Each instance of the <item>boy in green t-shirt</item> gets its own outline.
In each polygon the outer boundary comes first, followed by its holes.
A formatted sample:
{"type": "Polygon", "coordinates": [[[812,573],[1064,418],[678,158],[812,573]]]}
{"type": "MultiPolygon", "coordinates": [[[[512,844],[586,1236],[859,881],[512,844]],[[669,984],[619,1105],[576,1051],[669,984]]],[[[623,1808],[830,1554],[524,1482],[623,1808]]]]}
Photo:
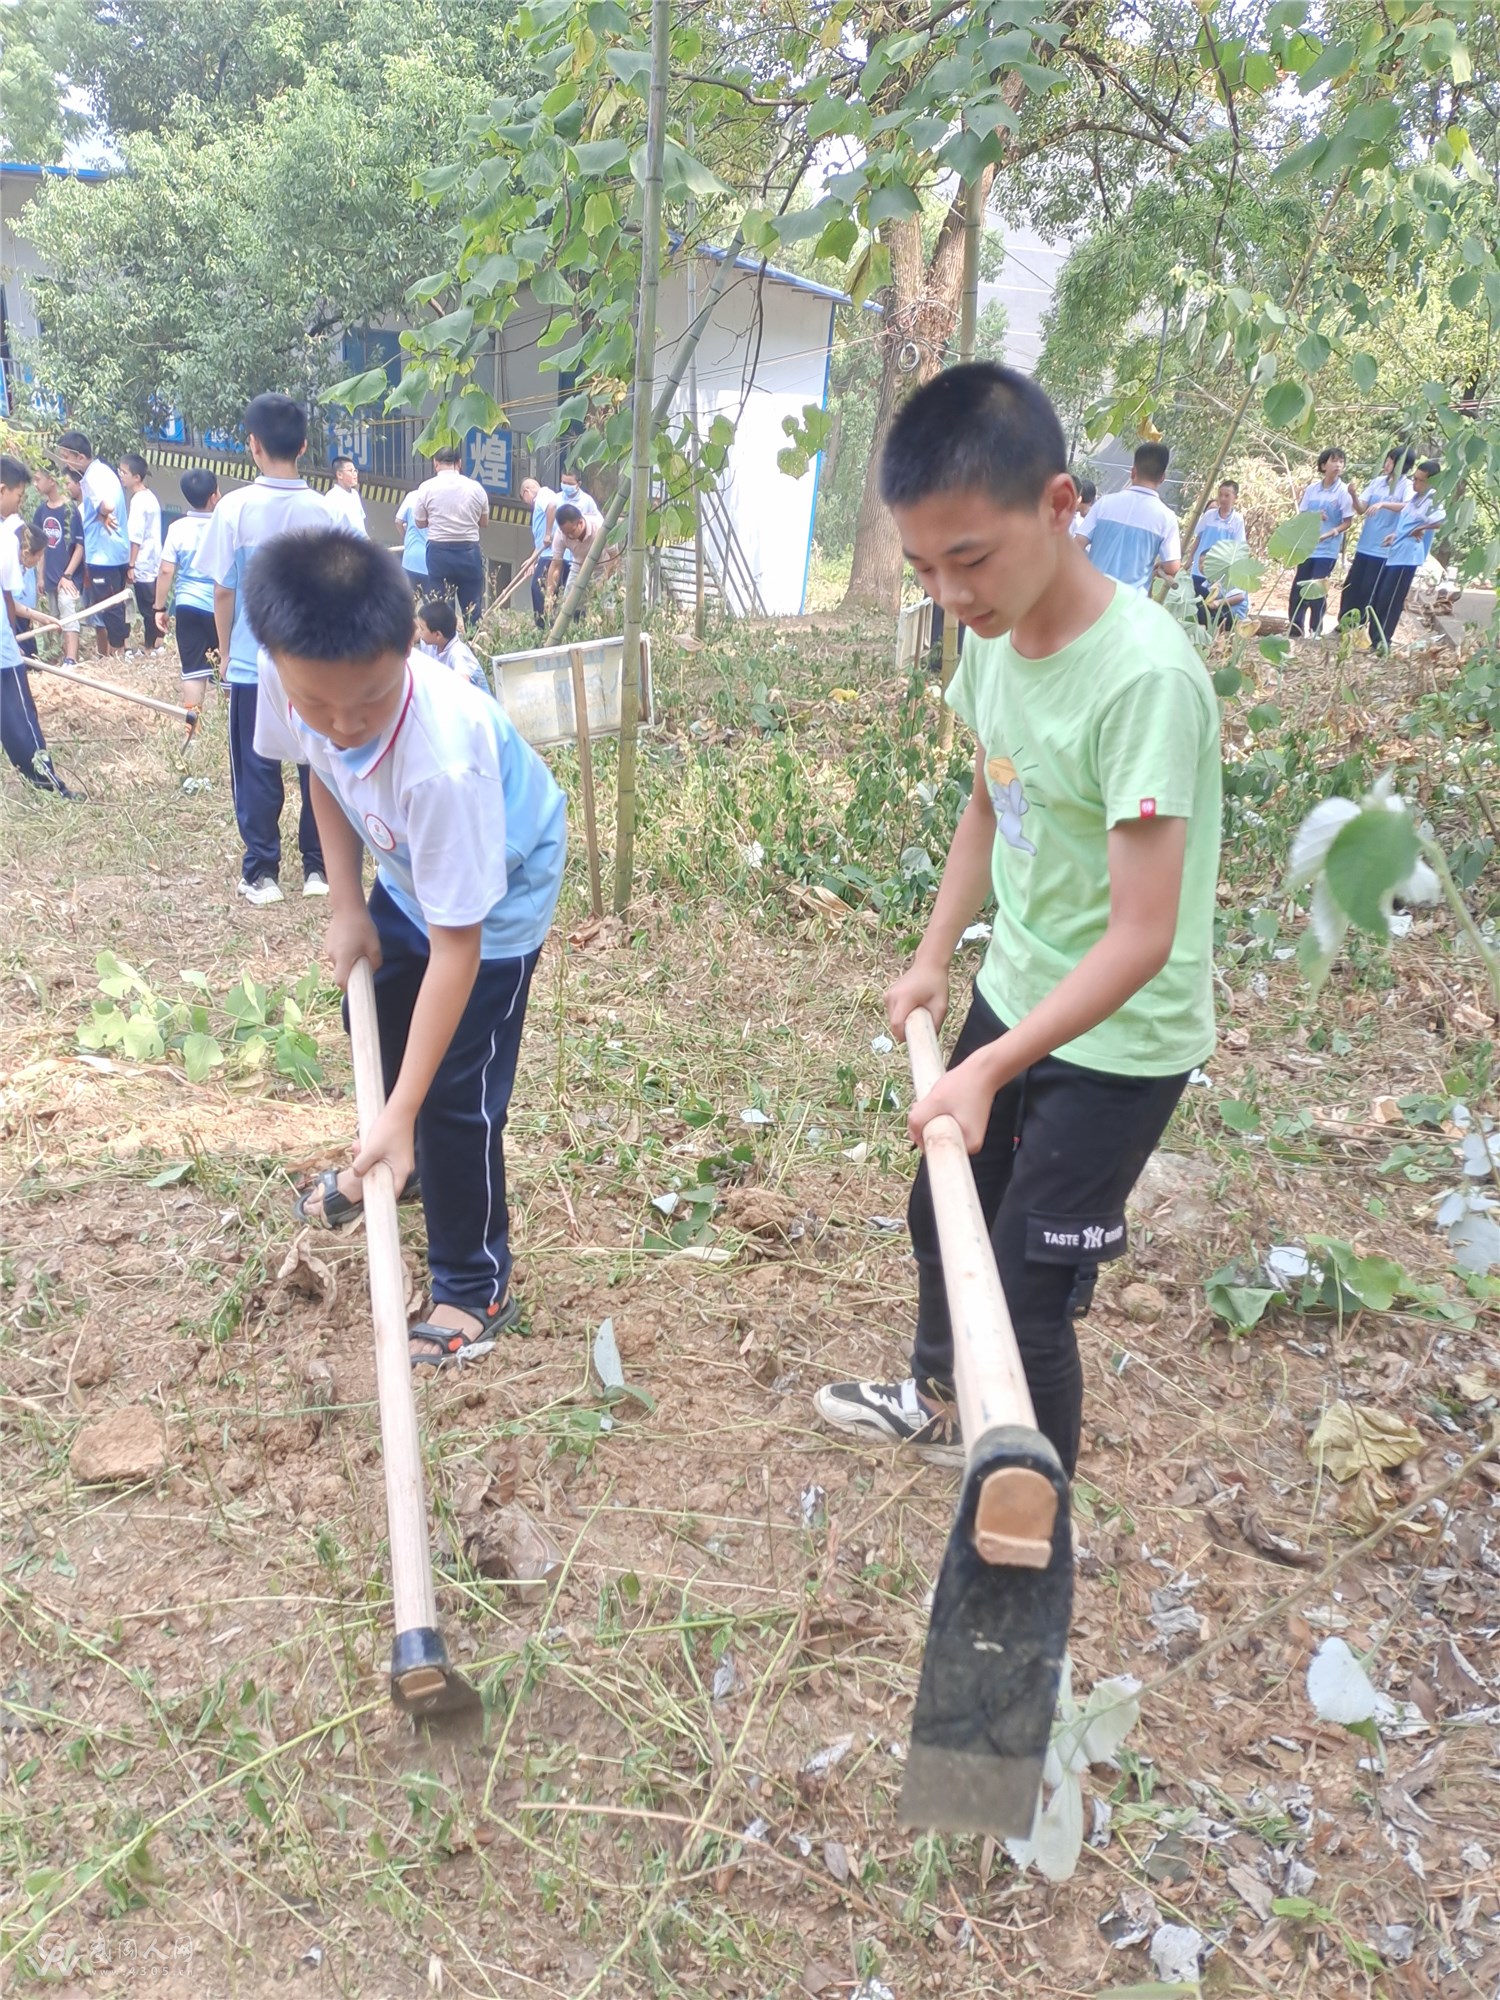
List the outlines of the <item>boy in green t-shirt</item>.
{"type": "MultiPolygon", "coordinates": [[[[1190,1073],[1214,1046],[1211,955],[1220,826],[1219,724],[1213,690],[1192,646],[1166,610],[1096,570],[1070,531],[1077,499],[1060,424],[1043,391],[1018,372],[986,362],[950,369],[917,391],[896,416],[882,455],[882,489],[920,583],[969,632],[947,700],[978,736],[973,792],[954,833],[935,906],[911,967],[886,994],[888,1020],[899,1037],[912,1008],[925,1005],[939,1024],[948,1010],[951,961],[961,933],[994,895],[993,935],[946,1076],[910,1113],[912,1139],[939,1112],[955,1115],[965,1133],[1040,1427],[1072,1474],[1079,1451],[1083,1383],[1073,1321],[1089,1304],[1099,1262],[1126,1250],[1125,1200],[1166,1126],[1190,1073]]],[[[908,1217],[919,1271],[917,1326],[909,1380],[829,1384],[815,1398],[820,1416],[839,1428],[902,1444],[931,1460],[962,1461],[952,1382],[952,1341],[926,1166],[912,1192],[908,1217]]]]}

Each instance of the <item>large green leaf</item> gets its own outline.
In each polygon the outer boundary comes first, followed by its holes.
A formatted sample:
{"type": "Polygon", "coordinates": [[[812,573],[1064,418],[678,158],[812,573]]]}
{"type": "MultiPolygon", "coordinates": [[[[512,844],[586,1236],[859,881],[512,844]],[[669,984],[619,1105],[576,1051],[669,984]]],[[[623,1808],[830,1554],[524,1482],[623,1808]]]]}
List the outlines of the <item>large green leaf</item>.
{"type": "Polygon", "coordinates": [[[1306,386],[1301,380],[1293,378],[1276,382],[1266,393],[1263,406],[1267,422],[1275,428],[1282,430],[1295,429],[1312,408],[1312,397],[1306,386]]]}
{"type": "Polygon", "coordinates": [[[604,139],[579,144],[571,149],[579,172],[590,179],[605,176],[626,162],[630,151],[624,142],[616,139],[604,139]]]}
{"type": "Polygon", "coordinates": [[[913,190],[902,182],[894,182],[872,190],[868,203],[868,219],[870,227],[874,228],[884,221],[904,219],[921,214],[921,201],[913,190]]]}
{"type": "Polygon", "coordinates": [[[1368,395],[1375,389],[1379,373],[1379,363],[1374,355],[1361,351],[1354,354],[1351,359],[1350,366],[1356,385],[1362,394],[1368,395]]]}
{"type": "Polygon", "coordinates": [[[1301,512],[1278,524],[1267,541],[1267,554],[1272,560],[1287,566],[1297,566],[1309,556],[1324,532],[1324,523],[1320,513],[1301,512]]]}
{"type": "Polygon", "coordinates": [[[668,200],[703,200],[729,194],[730,190],[714,172],[668,136],[663,143],[663,193],[668,200]]]}
{"type": "Polygon", "coordinates": [[[1406,812],[1377,807],[1363,811],[1340,830],[1330,847],[1323,869],[1328,888],[1352,924],[1384,939],[1389,933],[1386,906],[1393,891],[1411,874],[1419,853],[1416,831],[1406,812]]]}

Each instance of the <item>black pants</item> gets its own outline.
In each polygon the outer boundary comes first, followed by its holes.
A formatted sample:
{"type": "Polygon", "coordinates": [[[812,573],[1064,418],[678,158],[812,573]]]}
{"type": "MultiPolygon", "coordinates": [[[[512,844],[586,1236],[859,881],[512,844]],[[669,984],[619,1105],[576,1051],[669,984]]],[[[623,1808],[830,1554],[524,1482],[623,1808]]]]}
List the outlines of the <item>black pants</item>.
{"type": "Polygon", "coordinates": [[[136,603],[143,620],[144,643],[149,649],[158,646],[165,628],[155,612],[155,578],[148,582],[136,581],[133,587],[136,603]]]}
{"type": "MultiPolygon", "coordinates": [[[[504,1302],[511,1272],[503,1136],[515,1075],[530,982],[540,952],[522,958],[482,961],[467,1005],[418,1112],[415,1131],[434,1303],[446,1303],[485,1318],[504,1302]]],[[[368,902],[380,938],[382,961],[374,980],[385,1088],[389,1096],[399,1075],[415,1005],[430,957],[429,942],[377,881],[368,902]]]]}
{"type": "MultiPolygon", "coordinates": [[[[96,603],[115,596],[126,587],[126,564],[104,566],[88,563],[86,571],[89,601],[96,603]]],[[[129,626],[126,604],[120,602],[98,614],[99,624],[111,646],[122,648],[126,642],[129,626]]]]}
{"type": "Polygon", "coordinates": [[[69,796],[67,789],[54,771],[31,691],[28,671],[23,667],[0,669],[0,746],[12,764],[28,782],[40,789],[69,796]]]}
{"type": "Polygon", "coordinates": [[[1382,573],[1372,597],[1369,612],[1373,643],[1383,650],[1388,648],[1396,632],[1416,570],[1413,565],[1394,565],[1388,562],[1382,566],[1382,573]]]}
{"type": "Polygon", "coordinates": [[[1352,612],[1357,614],[1362,625],[1365,621],[1386,565],[1383,556],[1365,552],[1355,554],[1346,575],[1339,604],[1339,618],[1341,625],[1344,618],[1352,612]]]}
{"type": "Polygon", "coordinates": [[[196,607],[179,605],[175,613],[176,635],[179,653],[181,675],[183,679],[211,679],[214,669],[210,655],[219,648],[215,615],[196,607]]]}
{"type": "MultiPolygon", "coordinates": [[[[280,819],[285,797],[281,762],[262,756],[253,748],[259,685],[231,683],[229,689],[229,742],[233,799],[237,822],[244,846],[242,877],[249,884],[264,878],[278,880],[281,855],[280,819]]],[[[326,873],[319,836],[310,800],[308,768],[297,766],[302,799],[297,833],[304,875],[326,873]]]]}
{"type": "Polygon", "coordinates": [[[471,627],[479,616],[484,582],[484,564],[479,544],[474,542],[446,543],[429,540],[427,550],[428,575],[433,595],[456,597],[467,626],[471,627]]]}
{"type": "Polygon", "coordinates": [[[1304,583],[1325,580],[1331,573],[1337,560],[1336,556],[1311,556],[1296,569],[1289,596],[1289,618],[1291,632],[1300,635],[1308,628],[1314,633],[1321,632],[1326,599],[1322,596],[1304,597],[1301,590],[1304,583]]]}
{"type": "MultiPolygon", "coordinates": [[[[1090,1070],[1049,1055],[996,1094],[982,1149],[971,1160],[982,1212],[986,1218],[1040,1430],[1052,1441],[1070,1477],[1076,1465],[1081,1431],[1082,1376],[1073,1321],[1090,1303],[1099,1263],[1126,1251],[1125,1202],[1168,1122],[1187,1081],[1186,1074],[1150,1078],[1123,1077],[1090,1070]]],[[[934,1210],[925,1162],[912,1189],[907,1217],[918,1266],[918,1317],[911,1369],[919,1387],[943,1400],[953,1400],[953,1347],[934,1210]]],[[[977,990],[949,1067],[1005,1033],[1005,1026],[977,990]]]]}
{"type": "Polygon", "coordinates": [[[539,556],[530,581],[530,597],[537,630],[544,630],[546,625],[546,580],[550,567],[550,558],[544,560],[539,556]]]}

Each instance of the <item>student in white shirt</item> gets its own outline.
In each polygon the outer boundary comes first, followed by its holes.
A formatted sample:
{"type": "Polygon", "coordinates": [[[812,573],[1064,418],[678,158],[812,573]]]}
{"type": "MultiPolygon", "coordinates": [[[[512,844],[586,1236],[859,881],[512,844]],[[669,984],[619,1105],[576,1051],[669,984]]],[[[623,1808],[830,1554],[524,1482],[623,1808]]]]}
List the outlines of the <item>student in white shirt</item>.
{"type": "Polygon", "coordinates": [[[1339,607],[1339,622],[1352,611],[1362,625],[1366,620],[1384,570],[1387,555],[1385,539],[1414,489],[1409,475],[1415,462],[1415,451],[1408,447],[1403,454],[1394,448],[1386,454],[1382,472],[1368,483],[1362,494],[1352,493],[1354,513],[1363,519],[1354,554],[1345,576],[1339,607]]]}
{"type": "Polygon", "coordinates": [[[1077,480],[1077,499],[1074,516],[1069,528],[1070,535],[1083,541],[1086,548],[1091,535],[1093,523],[1093,511],[1098,495],[1096,482],[1088,478],[1077,480]]]}
{"type": "Polygon", "coordinates": [[[416,633],[418,644],[424,651],[486,693],[491,693],[489,683],[475,654],[457,631],[457,615],[451,600],[440,598],[423,601],[416,612],[416,633]]]}
{"type": "MultiPolygon", "coordinates": [[[[130,554],[124,491],[113,469],[94,456],[90,438],[80,431],[70,430],[59,436],[58,455],[65,468],[79,479],[79,504],[82,511],[88,596],[93,605],[115,598],[128,588],[126,574],[130,554]]],[[[95,619],[97,650],[102,659],[125,647],[129,624],[125,604],[111,602],[95,619]]]]}
{"type": "Polygon", "coordinates": [[[1161,499],[1159,489],[1166,475],[1170,459],[1169,449],[1159,443],[1145,442],[1136,447],[1130,485],[1100,498],[1094,505],[1087,542],[1088,553],[1096,568],[1123,584],[1148,591],[1157,571],[1169,578],[1179,570],[1181,557],[1180,528],[1176,517],[1161,499]]]}
{"type": "MultiPolygon", "coordinates": [[[[1199,616],[1202,622],[1207,622],[1202,602],[1209,597],[1210,587],[1202,566],[1204,553],[1217,543],[1227,541],[1248,545],[1244,518],[1238,508],[1238,482],[1227,478],[1219,483],[1215,506],[1200,517],[1192,545],[1190,569],[1194,590],[1200,604],[1199,616]]],[[[1224,593],[1215,593],[1219,602],[1225,601],[1224,593]]]]}
{"type": "MultiPolygon", "coordinates": [[[[199,547],[194,566],[214,582],[214,611],[220,659],[229,688],[229,744],[234,808],[244,848],[238,894],[257,908],[280,902],[281,821],[284,793],[281,763],[263,756],[255,747],[260,653],[244,604],[244,583],[251,559],[263,542],[286,532],[328,528],[328,515],[322,499],[299,474],[298,463],[307,442],[306,414],[291,397],[271,392],[252,399],[243,421],[251,456],[261,476],[223,496],[199,547]]],[[[306,896],[327,896],[328,886],[305,765],[298,768],[302,799],[298,833],[306,896]]]]}
{"type": "Polygon", "coordinates": [[[426,595],[429,582],[426,553],[428,541],[428,530],[417,525],[414,518],[416,495],[415,490],[405,496],[395,514],[396,521],[403,531],[402,566],[412,587],[414,598],[419,599],[426,595]]]}
{"type": "Polygon", "coordinates": [[[326,528],[322,533],[283,535],[261,548],[246,578],[249,616],[267,655],[256,741],[264,757],[306,760],[331,880],[328,943],[335,980],[344,989],[361,957],[373,964],[387,1102],[343,1173],[330,1169],[301,1191],[297,1219],[329,1228],[353,1221],[363,1203],[362,1178],[382,1161],[408,1193],[418,1173],[427,1229],[432,1306],[409,1331],[411,1361],[437,1366],[482,1356],[520,1315],[511,1280],[503,1139],[530,982],[558,900],[565,854],[566,802],[547,769],[495,702],[413,647],[414,608],[410,589],[392,552],[326,528]],[[366,901],[361,869],[367,849],[375,860],[376,883],[366,901]]]}
{"type": "MultiPolygon", "coordinates": [[[[35,788],[66,797],[74,797],[54,770],[30,688],[28,670],[18,644],[15,606],[23,591],[17,535],[0,531],[0,747],[21,776],[35,788]]],[[[28,466],[7,454],[0,457],[0,530],[19,518],[31,477],[28,466]]]]}
{"type": "Polygon", "coordinates": [[[1313,550],[1296,569],[1289,595],[1289,635],[1300,639],[1308,630],[1316,636],[1322,629],[1326,596],[1305,594],[1306,583],[1326,583],[1341,554],[1354,509],[1353,497],[1343,479],[1345,455],[1341,449],[1330,447],[1321,452],[1316,463],[1320,477],[1306,486],[1297,511],[1320,514],[1324,528],[1313,550]]]}
{"type": "Polygon", "coordinates": [[[198,568],[199,553],[220,497],[216,474],[204,468],[192,468],[182,475],[179,488],[191,511],[175,520],[166,535],[156,586],[156,611],[163,628],[175,585],[175,627],[182,680],[182,702],[190,711],[186,728],[190,740],[196,728],[202,704],[213,677],[213,657],[218,641],[214,614],[215,586],[212,578],[198,568]]]}
{"type": "Polygon", "coordinates": [[[130,545],[127,572],[143,622],[143,640],[148,651],[157,649],[165,628],[156,621],[155,588],[162,552],[162,511],[158,498],[149,488],[149,465],[140,454],[128,454],[120,461],[119,474],[127,499],[127,533],[130,545]]]}
{"type": "Polygon", "coordinates": [[[340,456],[332,460],[332,486],[324,498],[327,510],[336,525],[361,536],[367,535],[366,512],[358,491],[359,481],[358,470],[351,458],[340,456]]]}

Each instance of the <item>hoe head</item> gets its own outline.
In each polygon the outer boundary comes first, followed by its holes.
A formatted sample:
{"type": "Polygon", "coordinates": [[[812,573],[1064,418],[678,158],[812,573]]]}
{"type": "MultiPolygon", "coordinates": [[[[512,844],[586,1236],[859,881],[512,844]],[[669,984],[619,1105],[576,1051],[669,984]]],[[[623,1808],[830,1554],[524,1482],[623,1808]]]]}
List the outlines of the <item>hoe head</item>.
{"type": "Polygon", "coordinates": [[[971,1447],[960,1499],[934,1596],[901,1796],[900,1817],[904,1826],[1022,1838],[1032,1829],[1068,1638],[1072,1603],[1072,1560],[1068,1482],[1052,1445],[1033,1429],[1005,1426],[988,1432],[971,1447]]]}
{"type": "Polygon", "coordinates": [[[431,1628],[418,1628],[398,1634],[394,1642],[390,1674],[392,1700],[398,1709],[418,1720],[440,1723],[475,1720],[483,1714],[482,1698],[474,1686],[452,1667],[441,1634],[431,1628]]]}

